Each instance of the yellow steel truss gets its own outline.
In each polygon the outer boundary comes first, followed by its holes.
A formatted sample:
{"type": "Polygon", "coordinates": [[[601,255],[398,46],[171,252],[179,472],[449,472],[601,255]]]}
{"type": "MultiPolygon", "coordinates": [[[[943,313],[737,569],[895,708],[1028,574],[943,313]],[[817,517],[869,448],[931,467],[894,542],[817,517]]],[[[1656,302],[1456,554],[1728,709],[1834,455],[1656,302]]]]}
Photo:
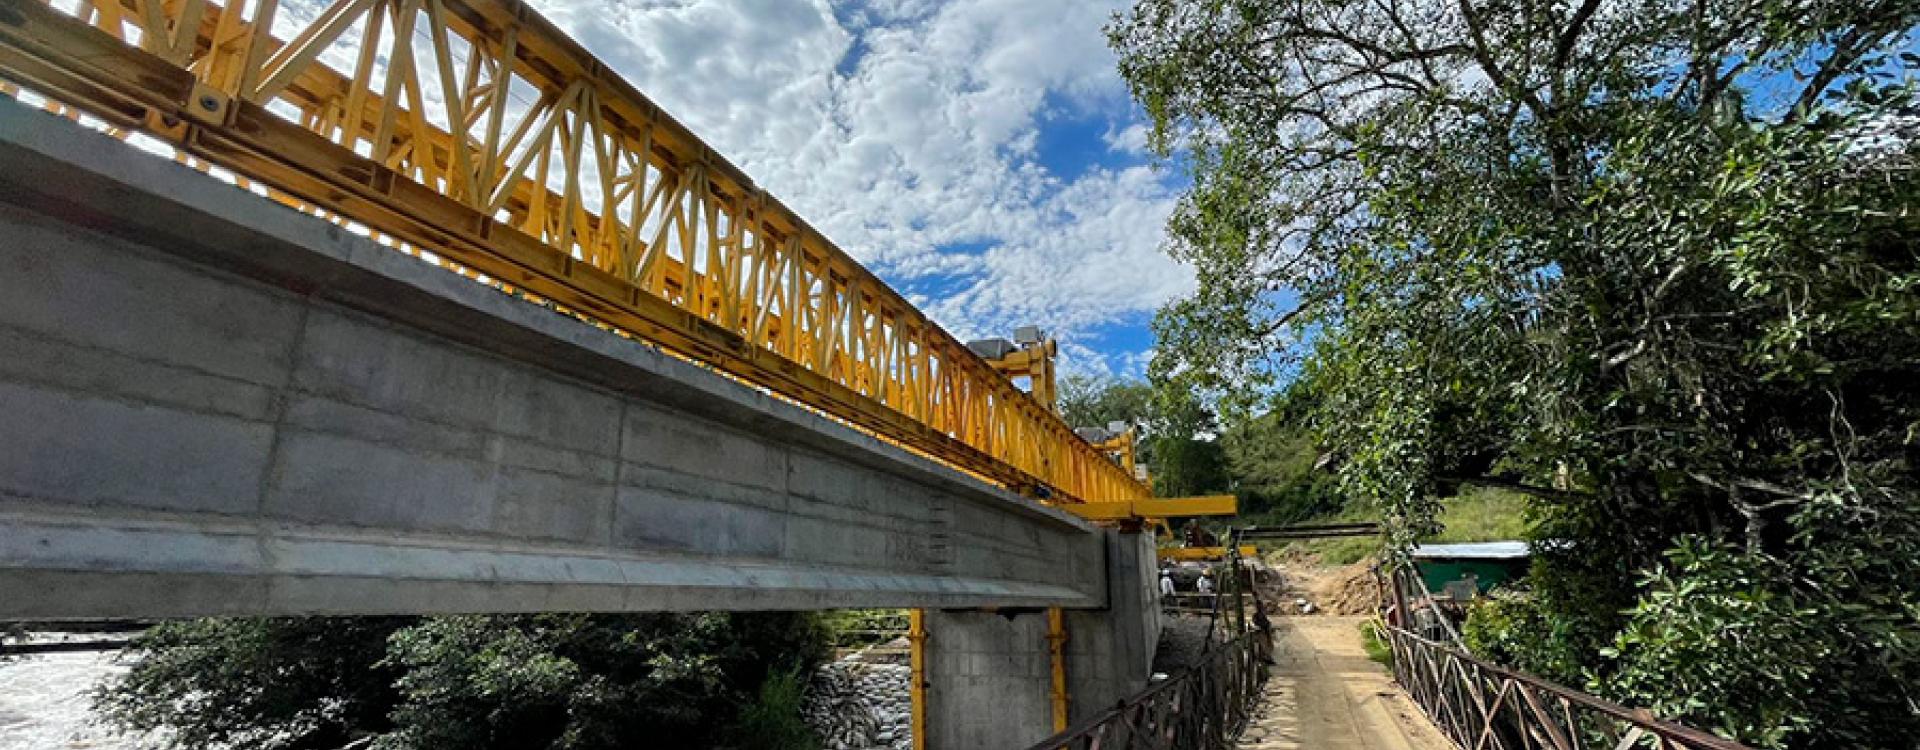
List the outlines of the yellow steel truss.
{"type": "Polygon", "coordinates": [[[545,19],[517,0],[334,0],[314,16],[283,12],[277,0],[0,0],[0,77],[59,103],[53,109],[100,119],[115,133],[145,132],[171,143],[190,164],[233,171],[238,184],[305,211],[364,228],[378,239],[416,254],[430,253],[458,271],[641,338],[1005,485],[1032,492],[1044,484],[1056,501],[1117,501],[1148,497],[1147,489],[744,175],[545,19]]]}

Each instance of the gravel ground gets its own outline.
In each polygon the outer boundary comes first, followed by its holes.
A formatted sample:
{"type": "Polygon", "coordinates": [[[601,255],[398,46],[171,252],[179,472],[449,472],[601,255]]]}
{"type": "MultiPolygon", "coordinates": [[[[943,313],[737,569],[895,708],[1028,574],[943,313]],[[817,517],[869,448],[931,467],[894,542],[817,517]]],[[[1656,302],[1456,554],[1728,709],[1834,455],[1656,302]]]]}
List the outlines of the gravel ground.
{"type": "Polygon", "coordinates": [[[1384,667],[1368,659],[1361,647],[1358,626],[1365,618],[1352,616],[1276,617],[1276,661],[1251,722],[1236,744],[1239,750],[1457,750],[1396,685],[1384,667]]]}
{"type": "MultiPolygon", "coordinates": [[[[1178,669],[1196,663],[1204,652],[1209,626],[1209,618],[1202,616],[1182,616],[1170,616],[1165,619],[1160,640],[1156,648],[1152,671],[1159,674],[1169,674],[1178,669]]],[[[1213,637],[1218,641],[1225,633],[1217,625],[1213,630],[1213,637]]]]}

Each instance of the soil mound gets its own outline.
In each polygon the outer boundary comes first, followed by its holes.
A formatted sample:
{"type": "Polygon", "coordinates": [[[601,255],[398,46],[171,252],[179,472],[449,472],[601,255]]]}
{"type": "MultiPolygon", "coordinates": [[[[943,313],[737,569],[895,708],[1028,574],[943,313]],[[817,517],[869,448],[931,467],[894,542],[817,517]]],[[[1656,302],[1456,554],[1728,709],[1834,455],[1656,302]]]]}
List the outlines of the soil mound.
{"type": "Polygon", "coordinates": [[[1314,599],[1320,608],[1328,614],[1339,615],[1368,615],[1377,611],[1380,595],[1378,582],[1371,569],[1374,563],[1369,559],[1347,566],[1335,568],[1319,581],[1314,599]]]}

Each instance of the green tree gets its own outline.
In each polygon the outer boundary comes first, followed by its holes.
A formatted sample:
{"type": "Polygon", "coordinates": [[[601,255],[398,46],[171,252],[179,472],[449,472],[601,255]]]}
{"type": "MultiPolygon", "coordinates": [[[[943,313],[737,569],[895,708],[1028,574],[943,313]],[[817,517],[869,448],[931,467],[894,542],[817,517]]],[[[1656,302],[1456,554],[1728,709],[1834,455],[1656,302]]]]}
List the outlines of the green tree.
{"type": "Polygon", "coordinates": [[[383,663],[389,636],[415,621],[411,618],[234,618],[164,622],[137,637],[122,657],[133,662],[130,672],[96,690],[96,703],[106,719],[132,730],[170,729],[174,748],[239,747],[284,750],[337,748],[358,737],[387,730],[391,725],[386,715],[399,696],[393,687],[399,673],[383,663]]]}
{"type": "Polygon", "coordinates": [[[109,719],[132,730],[170,729],[174,747],[333,748],[370,736],[382,748],[624,748],[639,738],[673,747],[811,747],[795,703],[796,682],[825,656],[827,636],[815,616],[803,613],[665,613],[634,615],[566,614],[416,618],[303,618],[194,620],[158,625],[136,640],[130,672],[99,690],[97,703],[109,719]]]}
{"type": "Polygon", "coordinates": [[[1241,514],[1262,514],[1269,523],[1293,523],[1341,511],[1345,504],[1332,475],[1322,464],[1322,454],[1313,435],[1301,415],[1292,410],[1277,408],[1226,425],[1220,440],[1233,490],[1239,496],[1241,514]]]}
{"type": "Polygon", "coordinates": [[[1074,428],[1091,427],[1104,428],[1112,422],[1126,422],[1130,424],[1146,424],[1153,415],[1153,390],[1147,383],[1086,374],[1073,374],[1063,378],[1058,384],[1057,403],[1062,419],[1074,428]]]}
{"type": "Polygon", "coordinates": [[[1228,473],[1225,454],[1216,440],[1173,436],[1163,436],[1153,439],[1154,462],[1151,467],[1154,494],[1163,497],[1178,497],[1225,492],[1231,490],[1232,480],[1228,473]]]}
{"type": "Polygon", "coordinates": [[[1196,266],[1200,289],[1158,316],[1156,376],[1175,372],[1214,393],[1231,425],[1284,385],[1313,392],[1316,441],[1336,456],[1343,492],[1379,504],[1401,546],[1433,531],[1438,499],[1469,483],[1529,492],[1538,521],[1532,597],[1480,631],[1533,668],[1767,747],[1895,747],[1920,731],[1911,691],[1920,639],[1916,557],[1873,559],[1866,549],[1912,545],[1920,450],[1920,234],[1912,156],[1914,109],[1905,81],[1920,5],[1907,0],[1656,3],[1640,1],[1144,0],[1109,27],[1124,76],[1154,121],[1153,146],[1188,166],[1193,184],[1170,222],[1170,252],[1196,266]],[[1724,657],[1740,631],[1812,640],[1763,658],[1724,657]]]}
{"type": "Polygon", "coordinates": [[[1059,406],[1063,419],[1077,427],[1105,427],[1112,422],[1128,422],[1136,431],[1136,460],[1150,467],[1156,494],[1163,496],[1184,496],[1228,491],[1232,484],[1225,453],[1215,434],[1217,428],[1212,411],[1202,403],[1200,394],[1179,382],[1152,382],[1073,374],[1061,382],[1059,406]]]}
{"type": "Polygon", "coordinates": [[[389,663],[405,670],[398,683],[402,700],[394,712],[396,730],[380,739],[382,748],[471,748],[579,750],[630,746],[636,737],[668,747],[717,747],[725,737],[726,728],[769,679],[783,670],[808,670],[824,656],[824,633],[809,614],[706,613],[614,615],[560,614],[436,618],[395,634],[389,663]]]}

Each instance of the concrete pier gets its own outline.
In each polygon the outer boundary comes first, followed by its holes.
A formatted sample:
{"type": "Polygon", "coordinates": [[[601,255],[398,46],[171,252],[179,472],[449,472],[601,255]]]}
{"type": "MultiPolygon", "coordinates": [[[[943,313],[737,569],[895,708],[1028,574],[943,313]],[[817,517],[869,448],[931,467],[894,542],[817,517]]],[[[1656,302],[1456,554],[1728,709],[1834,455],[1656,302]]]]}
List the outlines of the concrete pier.
{"type": "MultiPolygon", "coordinates": [[[[1003,609],[995,611],[941,611],[928,613],[926,645],[928,748],[935,750],[966,748],[1023,748],[1054,734],[1052,703],[1052,663],[1046,610],[1003,609]]],[[[1109,589],[1107,607],[1066,611],[1064,671],[1068,688],[1069,724],[1108,708],[1146,686],[1160,629],[1154,550],[1151,534],[1105,531],[1109,589]]]]}

